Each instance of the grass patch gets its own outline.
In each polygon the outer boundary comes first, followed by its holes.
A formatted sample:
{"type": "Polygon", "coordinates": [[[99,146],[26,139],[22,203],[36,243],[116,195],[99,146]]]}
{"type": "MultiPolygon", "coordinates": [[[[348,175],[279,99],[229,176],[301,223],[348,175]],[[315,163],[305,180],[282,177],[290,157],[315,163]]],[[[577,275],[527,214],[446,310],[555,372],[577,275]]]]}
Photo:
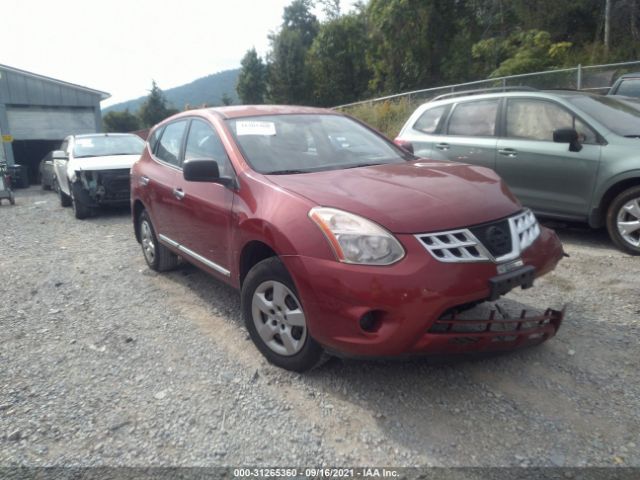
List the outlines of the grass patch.
{"type": "Polygon", "coordinates": [[[406,121],[416,108],[419,105],[410,101],[405,97],[397,99],[392,99],[374,103],[367,103],[340,109],[343,113],[351,115],[374,127],[391,139],[395,138],[406,121]]]}

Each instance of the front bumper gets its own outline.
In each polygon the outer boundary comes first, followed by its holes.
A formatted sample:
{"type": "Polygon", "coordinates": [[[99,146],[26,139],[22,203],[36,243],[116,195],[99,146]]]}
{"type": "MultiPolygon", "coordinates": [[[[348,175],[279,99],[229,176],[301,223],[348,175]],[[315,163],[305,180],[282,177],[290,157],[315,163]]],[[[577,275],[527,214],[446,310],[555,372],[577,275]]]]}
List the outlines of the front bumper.
{"type": "Polygon", "coordinates": [[[78,172],[77,178],[86,194],[85,202],[93,207],[110,205],[115,206],[123,206],[129,204],[130,200],[130,174],[128,169],[117,169],[115,170],[89,171],[78,172]]]}
{"type": "MultiPolygon", "coordinates": [[[[494,332],[499,320],[483,319],[484,331],[476,331],[470,336],[481,340],[463,342],[453,337],[461,337],[457,326],[445,332],[431,330],[434,325],[455,307],[488,299],[491,295],[489,280],[497,275],[497,265],[490,262],[460,263],[446,263],[435,260],[412,235],[397,235],[407,251],[406,257],[395,265],[381,267],[349,265],[330,260],[299,256],[287,256],[283,259],[296,284],[307,317],[308,327],[312,336],[329,350],[352,356],[393,356],[412,353],[450,353],[497,350],[539,343],[553,336],[559,328],[562,318],[561,312],[549,311],[544,315],[513,324],[518,330],[515,339],[505,340],[504,323],[494,332]],[[377,327],[376,331],[364,331],[360,325],[360,318],[368,312],[373,312],[377,327]],[[529,322],[538,325],[531,330],[529,322]]],[[[554,269],[563,255],[561,243],[554,232],[542,227],[540,237],[520,255],[523,263],[535,267],[536,278],[554,269]]],[[[452,325],[469,321],[456,319],[452,325]]]]}

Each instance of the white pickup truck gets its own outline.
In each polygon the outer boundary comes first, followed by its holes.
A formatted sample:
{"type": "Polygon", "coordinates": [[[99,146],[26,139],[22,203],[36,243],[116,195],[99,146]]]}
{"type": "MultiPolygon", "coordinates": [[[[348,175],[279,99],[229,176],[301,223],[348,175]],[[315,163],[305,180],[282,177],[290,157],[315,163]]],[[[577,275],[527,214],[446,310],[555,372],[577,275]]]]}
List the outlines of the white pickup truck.
{"type": "Polygon", "coordinates": [[[54,164],[54,189],[59,193],[61,206],[73,206],[75,218],[83,219],[93,215],[101,205],[125,205],[129,203],[130,193],[130,182],[129,177],[131,166],[139,157],[144,147],[144,140],[133,134],[87,134],[69,136],[63,142],[61,148],[52,153],[54,164]]]}

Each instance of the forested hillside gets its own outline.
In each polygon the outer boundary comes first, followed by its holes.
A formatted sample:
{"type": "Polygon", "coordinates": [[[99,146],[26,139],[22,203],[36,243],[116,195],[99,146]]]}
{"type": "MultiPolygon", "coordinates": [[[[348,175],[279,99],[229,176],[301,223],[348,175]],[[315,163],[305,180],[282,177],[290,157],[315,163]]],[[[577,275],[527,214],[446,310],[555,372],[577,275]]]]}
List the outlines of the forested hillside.
{"type": "Polygon", "coordinates": [[[351,12],[342,13],[339,0],[295,0],[284,10],[281,28],[270,36],[271,49],[263,60],[252,49],[244,56],[238,84],[240,100],[253,103],[257,101],[332,106],[381,95],[496,76],[530,72],[577,65],[640,59],[640,0],[371,0],[359,3],[351,12]],[[324,9],[323,22],[313,13],[318,5],[324,9]]]}
{"type": "MultiPolygon", "coordinates": [[[[205,104],[211,106],[223,104],[226,96],[226,101],[230,100],[233,104],[238,102],[238,97],[236,93],[236,85],[239,69],[234,69],[220,72],[200,78],[189,83],[178,87],[168,89],[163,91],[168,107],[172,107],[182,111],[187,105],[191,107],[198,106],[205,104]]],[[[132,100],[107,107],[103,109],[103,113],[107,113],[111,111],[118,112],[129,110],[129,112],[137,112],[148,97],[144,96],[132,100]]]]}

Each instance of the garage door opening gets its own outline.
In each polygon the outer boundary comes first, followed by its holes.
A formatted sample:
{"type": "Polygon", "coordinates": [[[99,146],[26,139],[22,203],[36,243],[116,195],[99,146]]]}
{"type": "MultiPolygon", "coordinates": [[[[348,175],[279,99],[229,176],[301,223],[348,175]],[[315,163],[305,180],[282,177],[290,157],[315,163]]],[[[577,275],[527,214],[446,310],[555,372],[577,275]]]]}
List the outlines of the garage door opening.
{"type": "Polygon", "coordinates": [[[60,147],[62,139],[58,140],[15,140],[12,144],[14,159],[15,163],[23,165],[27,172],[27,176],[29,184],[35,184],[40,182],[39,166],[40,162],[47,153],[60,147]]]}

